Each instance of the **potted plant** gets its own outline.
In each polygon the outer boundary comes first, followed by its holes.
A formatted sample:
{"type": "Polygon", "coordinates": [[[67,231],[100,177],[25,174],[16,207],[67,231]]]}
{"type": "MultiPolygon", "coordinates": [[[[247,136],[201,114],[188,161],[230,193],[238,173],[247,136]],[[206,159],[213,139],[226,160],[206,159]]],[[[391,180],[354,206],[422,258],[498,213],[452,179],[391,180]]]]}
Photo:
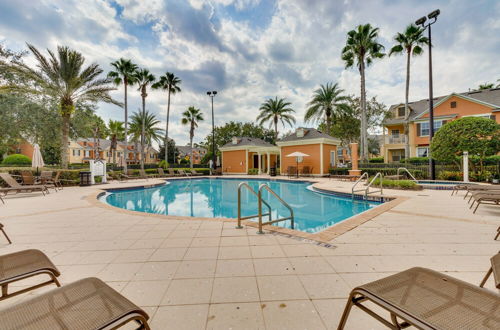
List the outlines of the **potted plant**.
{"type": "Polygon", "coordinates": [[[495,173],[497,174],[493,174],[491,178],[492,179],[492,183],[495,184],[499,184],[500,182],[500,173],[495,173]]]}

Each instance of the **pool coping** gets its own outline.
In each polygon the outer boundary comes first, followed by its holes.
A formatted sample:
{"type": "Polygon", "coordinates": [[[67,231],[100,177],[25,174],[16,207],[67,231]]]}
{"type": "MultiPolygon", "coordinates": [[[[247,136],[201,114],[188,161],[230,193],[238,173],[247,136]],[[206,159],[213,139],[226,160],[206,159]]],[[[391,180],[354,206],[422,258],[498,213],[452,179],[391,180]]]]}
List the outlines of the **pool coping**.
{"type": "MultiPolygon", "coordinates": [[[[309,233],[297,230],[264,224],[263,229],[272,233],[295,237],[300,239],[313,241],[324,244],[329,244],[331,240],[361,225],[383,213],[388,211],[400,204],[409,199],[409,197],[403,196],[393,196],[385,195],[383,196],[374,195],[368,196],[368,200],[382,202],[380,205],[348,218],[321,231],[316,233],[309,233]]],[[[157,214],[128,210],[113,206],[100,201],[99,198],[110,191],[115,191],[135,189],[153,188],[165,185],[168,180],[179,180],[211,178],[213,179],[256,180],[270,180],[261,178],[248,178],[240,177],[234,178],[216,177],[198,176],[200,177],[187,178],[183,177],[175,178],[158,178],[165,179],[165,183],[159,183],[113,188],[101,188],[85,197],[86,201],[95,206],[101,207],[121,213],[172,220],[183,220],[229,222],[237,224],[237,219],[231,218],[217,218],[181,216],[157,214]]],[[[351,197],[351,194],[339,191],[322,188],[315,188],[314,184],[320,182],[313,180],[300,180],[284,179],[280,178],[273,181],[296,182],[307,182],[313,185],[313,189],[319,193],[323,193],[346,197],[351,197]]],[[[258,228],[258,223],[250,220],[245,220],[241,223],[249,227],[258,228]]],[[[363,199],[364,195],[354,194],[355,199],[363,199]]]]}

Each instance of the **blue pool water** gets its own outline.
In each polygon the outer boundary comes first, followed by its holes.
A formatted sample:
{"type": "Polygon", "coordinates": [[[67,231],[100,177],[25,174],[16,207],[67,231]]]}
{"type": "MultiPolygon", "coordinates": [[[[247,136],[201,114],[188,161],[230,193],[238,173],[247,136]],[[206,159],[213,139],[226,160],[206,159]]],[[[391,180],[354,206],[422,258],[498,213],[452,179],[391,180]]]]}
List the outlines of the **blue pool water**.
{"type": "MultiPolygon", "coordinates": [[[[247,182],[256,192],[260,184],[265,183],[293,208],[295,217],[295,230],[313,233],[323,230],[332,225],[381,204],[371,201],[353,200],[349,197],[344,197],[312,191],[308,188],[311,184],[307,182],[301,182],[235,179],[203,179],[172,180],[159,187],[111,191],[100,198],[103,202],[124,209],[157,214],[200,217],[212,217],[237,218],[237,189],[240,182],[247,182]]],[[[257,214],[257,197],[244,189],[242,193],[242,217],[257,214]]],[[[263,197],[270,205],[272,209],[272,219],[289,216],[289,211],[273,196],[264,191],[263,197]]],[[[280,222],[274,225],[290,228],[290,222],[280,222]]],[[[263,204],[263,210],[267,209],[263,204]]]]}

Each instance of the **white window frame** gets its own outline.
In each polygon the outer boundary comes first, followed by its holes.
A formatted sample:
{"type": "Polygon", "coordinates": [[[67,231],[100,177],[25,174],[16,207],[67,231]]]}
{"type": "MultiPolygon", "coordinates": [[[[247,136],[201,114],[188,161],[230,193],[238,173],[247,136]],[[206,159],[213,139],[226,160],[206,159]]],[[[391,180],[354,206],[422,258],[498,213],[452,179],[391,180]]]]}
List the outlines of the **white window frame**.
{"type": "MultiPolygon", "coordinates": [[[[424,121],[419,123],[420,125],[419,137],[427,137],[431,134],[430,133],[429,121],[424,121]],[[425,129],[429,132],[426,134],[422,134],[422,128],[424,124],[428,127],[425,129]]],[[[440,129],[443,125],[443,121],[445,120],[434,120],[434,132],[435,132],[440,129]],[[439,125],[437,124],[438,122],[439,124],[439,125]]]]}
{"type": "Polygon", "coordinates": [[[337,157],[336,151],[331,150],[330,153],[330,165],[331,167],[335,167],[336,165],[336,155],[337,157]]]}
{"type": "Polygon", "coordinates": [[[429,147],[417,147],[417,157],[428,157],[429,153],[429,147]],[[421,155],[419,151],[421,150],[424,149],[425,151],[425,155],[421,155]]]}
{"type": "Polygon", "coordinates": [[[391,129],[391,136],[395,138],[399,138],[400,136],[400,130],[398,129],[391,129]],[[396,133],[398,134],[393,134],[396,133]]]}

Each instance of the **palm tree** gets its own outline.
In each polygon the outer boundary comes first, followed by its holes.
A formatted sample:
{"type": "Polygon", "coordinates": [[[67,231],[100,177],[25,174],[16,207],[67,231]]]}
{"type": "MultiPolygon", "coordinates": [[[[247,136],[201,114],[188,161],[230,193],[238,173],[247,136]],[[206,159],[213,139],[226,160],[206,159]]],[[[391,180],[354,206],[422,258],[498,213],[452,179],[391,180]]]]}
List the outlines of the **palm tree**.
{"type": "Polygon", "coordinates": [[[117,121],[115,121],[110,119],[108,125],[109,134],[108,138],[111,140],[111,144],[110,149],[112,153],[113,160],[113,164],[116,164],[116,153],[118,141],[120,141],[124,139],[124,131],[123,122],[117,121]]]}
{"type": "Polygon", "coordinates": [[[168,91],[167,115],[166,122],[165,139],[164,143],[165,147],[165,162],[168,163],[168,137],[169,125],[170,103],[171,95],[181,92],[181,88],[178,86],[181,84],[181,80],[172,73],[167,71],[166,74],[162,76],[160,76],[159,81],[152,85],[152,89],[162,89],[168,91]]]}
{"type": "Polygon", "coordinates": [[[191,150],[190,155],[190,167],[192,170],[193,166],[193,143],[194,131],[198,126],[198,122],[202,121],[204,120],[203,115],[200,110],[201,109],[197,109],[193,106],[190,106],[184,113],[183,111],[181,122],[184,125],[190,125],[190,146],[191,150]]]}
{"type": "Polygon", "coordinates": [[[84,67],[85,59],[83,55],[76,51],[64,46],[57,46],[57,53],[47,50],[49,57],[45,57],[40,51],[31,44],[26,44],[38,63],[35,69],[22,62],[17,62],[2,65],[2,69],[19,76],[21,81],[27,81],[0,87],[2,91],[15,92],[36,95],[41,95],[54,98],[58,104],[58,111],[62,118],[61,135],[61,164],[63,168],[68,168],[69,150],[69,134],[71,117],[77,108],[76,106],[87,102],[95,103],[99,101],[121,105],[110,96],[109,92],[115,90],[108,79],[98,77],[103,71],[98,64],[94,63],[84,67]]]}
{"type": "Polygon", "coordinates": [[[494,88],[494,83],[484,83],[479,85],[477,90],[484,90],[494,88]]]}
{"type": "Polygon", "coordinates": [[[143,112],[140,110],[133,113],[131,117],[130,133],[132,138],[132,141],[136,142],[140,141],[143,135],[143,127],[144,129],[144,140],[146,145],[151,146],[154,141],[161,142],[163,138],[163,129],[156,127],[161,123],[156,116],[148,111],[143,112]]]}
{"type": "Polygon", "coordinates": [[[309,103],[309,107],[306,112],[304,119],[306,122],[311,121],[318,121],[324,118],[326,127],[327,134],[331,134],[331,129],[332,119],[337,118],[343,114],[344,114],[346,106],[345,102],[349,97],[342,95],[344,90],[339,88],[337,83],[328,83],[325,85],[320,85],[320,88],[314,91],[313,97],[309,103]]]}
{"type": "Polygon", "coordinates": [[[342,59],[345,63],[346,68],[350,68],[356,65],[360,73],[361,79],[361,144],[361,155],[363,160],[367,160],[368,156],[367,124],[366,105],[365,74],[366,67],[372,64],[373,60],[384,57],[384,46],[377,42],[378,33],[379,29],[373,27],[369,24],[360,25],[354,30],[348,31],[346,45],[342,50],[341,55],[342,59]]]}
{"type": "Polygon", "coordinates": [[[278,99],[276,96],[275,99],[270,98],[263,103],[261,105],[259,109],[260,113],[256,118],[259,124],[262,125],[266,122],[270,121],[270,126],[274,126],[275,134],[275,138],[278,139],[278,130],[277,125],[280,120],[284,127],[286,124],[293,125],[296,121],[292,113],[296,111],[290,107],[291,103],[286,101],[282,98],[278,99]]]}
{"type": "MultiPolygon", "coordinates": [[[[145,102],[147,95],[147,89],[148,85],[152,84],[156,79],[154,75],[147,69],[142,68],[136,71],[134,75],[138,85],[138,89],[141,93],[142,103],[142,113],[144,117],[146,112],[145,107],[145,102]]],[[[140,162],[141,170],[144,170],[144,161],[145,155],[144,151],[145,141],[145,133],[144,120],[143,123],[140,143],[141,145],[141,155],[140,162]]]]}
{"type": "Polygon", "coordinates": [[[390,49],[389,56],[393,54],[401,54],[406,53],[407,57],[406,70],[405,104],[404,133],[406,138],[405,147],[405,154],[406,158],[410,157],[409,136],[409,115],[410,115],[408,106],[409,98],[410,70],[410,59],[412,55],[417,56],[423,53],[422,45],[427,45],[429,42],[428,38],[423,35],[424,31],[423,29],[413,24],[408,25],[403,33],[397,33],[394,38],[396,44],[390,49]]]}
{"type": "Polygon", "coordinates": [[[123,171],[127,174],[127,166],[128,140],[128,115],[127,90],[127,86],[135,84],[136,81],[134,75],[138,68],[137,65],[133,64],[130,60],[121,58],[116,61],[111,63],[115,70],[108,73],[108,77],[112,78],[115,84],[119,85],[123,83],[124,87],[124,111],[125,109],[124,118],[124,143],[125,153],[124,160],[125,158],[123,171]]]}

